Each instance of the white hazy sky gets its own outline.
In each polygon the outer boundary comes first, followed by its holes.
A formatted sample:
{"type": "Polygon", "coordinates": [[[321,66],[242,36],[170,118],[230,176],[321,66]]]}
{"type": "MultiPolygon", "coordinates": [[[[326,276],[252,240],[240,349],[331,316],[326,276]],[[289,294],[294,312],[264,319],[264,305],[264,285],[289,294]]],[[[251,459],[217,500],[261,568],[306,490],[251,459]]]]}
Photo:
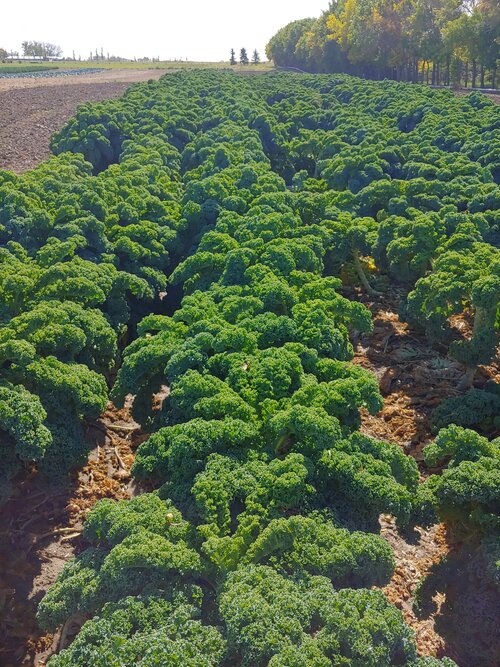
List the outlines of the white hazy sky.
{"type": "Polygon", "coordinates": [[[251,53],[256,47],[263,58],[266,43],[278,29],[293,20],[319,15],[328,5],[328,0],[193,0],[137,0],[129,3],[122,0],[81,0],[75,3],[68,0],[25,0],[18,3],[14,0],[3,0],[0,21],[0,46],[9,50],[21,50],[21,42],[25,40],[45,41],[57,44],[63,48],[65,56],[71,56],[73,51],[86,59],[90,51],[103,47],[104,52],[125,57],[159,56],[163,59],[186,58],[190,60],[209,61],[227,60],[231,46],[237,51],[243,46],[251,53]]]}

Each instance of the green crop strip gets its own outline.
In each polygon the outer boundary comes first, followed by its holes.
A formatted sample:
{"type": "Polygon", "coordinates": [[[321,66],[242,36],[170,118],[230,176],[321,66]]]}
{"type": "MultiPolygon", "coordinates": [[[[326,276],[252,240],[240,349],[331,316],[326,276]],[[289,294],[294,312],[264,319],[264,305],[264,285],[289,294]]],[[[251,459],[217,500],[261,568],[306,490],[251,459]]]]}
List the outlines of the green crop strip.
{"type": "Polygon", "coordinates": [[[34,66],[18,65],[13,64],[11,65],[0,65],[0,74],[11,74],[28,73],[49,71],[58,69],[58,67],[56,66],[32,65],[34,66]]]}
{"type": "Polygon", "coordinates": [[[430,466],[451,462],[445,474],[420,484],[417,464],[397,446],[360,434],[360,409],[376,414],[383,404],[375,377],[352,362],[351,335],[371,331],[370,311],[341,295],[340,271],[351,269],[364,290],[384,290],[388,279],[404,280],[411,290],[404,315],[466,363],[469,381],[477,365],[493,358],[498,340],[499,253],[494,243],[498,229],[498,162],[490,143],[500,120],[497,108],[478,94],[458,101],[450,94],[393,83],[371,83],[347,77],[275,75],[246,78],[227,73],[192,72],[134,86],[121,100],[85,106],[53,140],[54,159],[27,175],[0,174],[1,307],[0,354],[4,360],[0,420],[10,472],[18,459],[57,461],[60,471],[83,454],[72,433],[104,408],[110,368],[121,366],[110,395],[117,404],[133,393],[133,415],[152,436],[138,450],[133,473],[156,484],[158,491],[123,502],[101,501],[90,514],[83,533],[89,547],[69,564],[39,606],[39,623],[51,631],[77,612],[91,617],[70,648],[50,660],[50,667],[99,665],[294,666],[366,665],[447,666],[453,661],[417,657],[412,631],[376,587],[388,582],[395,566],[391,549],[378,534],[380,513],[395,515],[400,530],[433,524],[438,518],[487,546],[498,527],[498,443],[455,425],[443,430],[426,455],[430,466]],[[477,321],[472,336],[457,340],[448,318],[471,308],[477,321]],[[167,315],[169,292],[183,291],[182,302],[167,315]],[[135,339],[120,353],[118,342],[128,328],[135,339]],[[159,408],[153,397],[166,385],[171,390],[159,408]],[[33,415],[28,432],[22,415],[33,415]],[[20,280],[9,280],[14,265],[20,280]],[[367,256],[379,271],[369,270],[367,256]]]}

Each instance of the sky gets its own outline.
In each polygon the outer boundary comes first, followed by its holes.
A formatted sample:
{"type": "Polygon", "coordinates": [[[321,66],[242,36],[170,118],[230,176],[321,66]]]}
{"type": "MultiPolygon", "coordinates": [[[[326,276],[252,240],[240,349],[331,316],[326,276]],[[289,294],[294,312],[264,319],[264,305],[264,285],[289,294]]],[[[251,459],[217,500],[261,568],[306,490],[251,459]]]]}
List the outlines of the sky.
{"type": "Polygon", "coordinates": [[[186,59],[193,61],[214,61],[229,60],[229,49],[233,48],[238,52],[244,46],[250,54],[256,47],[264,60],[266,42],[282,27],[291,21],[321,14],[328,7],[328,0],[210,0],[135,0],[128,2],[121,0],[82,0],[73,3],[68,0],[25,0],[20,3],[3,0],[0,27],[0,47],[21,52],[21,43],[27,39],[53,43],[62,47],[65,56],[72,56],[73,50],[87,60],[90,51],[104,49],[104,53],[130,58],[159,57],[163,60],[186,59]]]}

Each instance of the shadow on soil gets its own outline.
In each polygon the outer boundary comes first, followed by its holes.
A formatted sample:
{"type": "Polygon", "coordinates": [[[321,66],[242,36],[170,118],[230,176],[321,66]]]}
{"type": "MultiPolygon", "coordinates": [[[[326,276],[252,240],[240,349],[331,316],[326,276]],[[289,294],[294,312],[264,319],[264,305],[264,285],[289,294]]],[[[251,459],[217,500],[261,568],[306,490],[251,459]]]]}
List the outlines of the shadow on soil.
{"type": "Polygon", "coordinates": [[[427,618],[433,613],[435,628],[446,644],[442,655],[450,656],[462,667],[498,667],[500,663],[500,599],[497,586],[489,575],[490,569],[487,557],[481,549],[462,545],[432,567],[419,588],[415,597],[415,611],[418,617],[427,618]]]}
{"type": "Polygon", "coordinates": [[[0,667],[32,667],[45,664],[45,660],[57,650],[59,635],[46,634],[39,628],[36,619],[37,604],[71,558],[84,547],[81,533],[85,516],[100,498],[108,497],[118,500],[128,498],[138,493],[130,475],[135,449],[145,437],[130,416],[130,403],[120,410],[109,404],[106,413],[98,420],[88,425],[86,438],[90,453],[87,465],[58,484],[51,483],[33,470],[20,474],[13,484],[14,490],[12,497],[2,508],[0,514],[0,667]]]}

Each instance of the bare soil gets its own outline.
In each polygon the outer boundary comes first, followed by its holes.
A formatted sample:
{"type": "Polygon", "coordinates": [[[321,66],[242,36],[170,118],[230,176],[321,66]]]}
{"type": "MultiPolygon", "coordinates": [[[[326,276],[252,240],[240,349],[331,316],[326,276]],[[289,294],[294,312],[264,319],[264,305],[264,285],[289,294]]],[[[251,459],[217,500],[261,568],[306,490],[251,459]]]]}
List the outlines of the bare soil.
{"type": "MultiPolygon", "coordinates": [[[[417,528],[411,534],[403,535],[397,530],[393,516],[382,516],[380,522],[382,535],[393,548],[396,564],[394,575],[384,590],[387,599],[402,611],[406,621],[414,630],[419,654],[425,656],[450,657],[461,667],[473,667],[475,658],[471,658],[471,650],[481,647],[481,654],[496,652],[493,644],[500,649],[500,639],[497,631],[500,620],[500,603],[494,590],[480,577],[481,566],[477,567],[467,545],[462,544],[440,524],[425,529],[417,528]],[[428,613],[420,614],[414,605],[417,588],[427,576],[430,601],[428,613]],[[464,608],[476,610],[464,616],[464,608]],[[463,571],[457,576],[460,567],[463,571]]],[[[431,420],[432,410],[445,399],[460,394],[456,386],[464,374],[463,367],[444,356],[444,352],[430,347],[424,337],[416,333],[398,318],[399,305],[405,296],[405,290],[393,288],[376,300],[347,288],[347,296],[361,300],[372,312],[374,325],[372,333],[359,339],[355,349],[354,362],[376,374],[385,403],[382,409],[375,417],[363,410],[361,430],[369,436],[398,444],[419,463],[422,479],[430,473],[423,464],[422,450],[434,437],[431,420]]],[[[500,382],[500,365],[498,357],[491,365],[479,367],[474,386],[482,387],[489,379],[500,382]]],[[[500,667],[500,662],[494,659],[480,663],[483,667],[500,667]]],[[[458,319],[452,324],[462,330],[470,326],[469,322],[458,319]]]]}
{"type": "MultiPolygon", "coordinates": [[[[359,296],[352,292],[345,295],[351,298],[359,298],[372,312],[374,329],[371,334],[358,339],[353,361],[374,373],[377,377],[384,400],[384,407],[378,415],[372,416],[363,410],[362,430],[370,436],[397,443],[418,462],[422,462],[422,450],[435,435],[432,431],[431,416],[433,409],[445,399],[459,395],[464,392],[458,390],[458,384],[464,375],[464,367],[446,356],[446,351],[430,347],[425,337],[415,332],[405,323],[400,320],[398,314],[400,304],[405,297],[405,290],[391,286],[390,290],[375,300],[363,294],[359,296]]],[[[474,385],[481,388],[490,379],[500,383],[500,364],[498,358],[488,366],[481,366],[476,374],[474,385]]],[[[471,325],[466,320],[457,318],[453,326],[462,331],[471,325]]]]}
{"type": "Polygon", "coordinates": [[[445,656],[457,658],[456,653],[448,646],[444,637],[440,635],[436,627],[436,615],[442,609],[439,603],[436,613],[430,614],[428,618],[419,618],[415,612],[413,605],[415,591],[421,579],[430,573],[433,566],[439,563],[450,551],[450,547],[447,541],[444,527],[440,524],[424,530],[417,527],[414,535],[406,539],[400,535],[396,528],[394,518],[389,516],[382,516],[380,521],[381,525],[381,535],[387,540],[394,551],[396,565],[394,574],[390,582],[383,590],[388,600],[402,611],[406,622],[415,632],[417,647],[419,654],[425,656],[445,656]]]}
{"type": "Polygon", "coordinates": [[[38,628],[35,616],[37,604],[71,558],[84,546],[81,536],[85,516],[100,498],[127,499],[137,491],[130,475],[135,449],[144,438],[129,412],[130,405],[119,411],[110,403],[107,411],[100,419],[88,426],[87,439],[90,450],[88,464],[66,483],[54,486],[49,484],[33,471],[20,477],[16,486],[16,493],[0,513],[0,666],[5,667],[42,667],[53,653],[61,648],[61,631],[55,635],[45,634],[38,628]]]}
{"type": "Polygon", "coordinates": [[[49,144],[52,134],[61,129],[74,114],[78,106],[87,102],[96,102],[121,96],[132,83],[152,79],[157,79],[166,72],[159,70],[108,70],[98,73],[57,78],[0,78],[0,169],[21,173],[33,168],[50,156],[49,144]]]}

